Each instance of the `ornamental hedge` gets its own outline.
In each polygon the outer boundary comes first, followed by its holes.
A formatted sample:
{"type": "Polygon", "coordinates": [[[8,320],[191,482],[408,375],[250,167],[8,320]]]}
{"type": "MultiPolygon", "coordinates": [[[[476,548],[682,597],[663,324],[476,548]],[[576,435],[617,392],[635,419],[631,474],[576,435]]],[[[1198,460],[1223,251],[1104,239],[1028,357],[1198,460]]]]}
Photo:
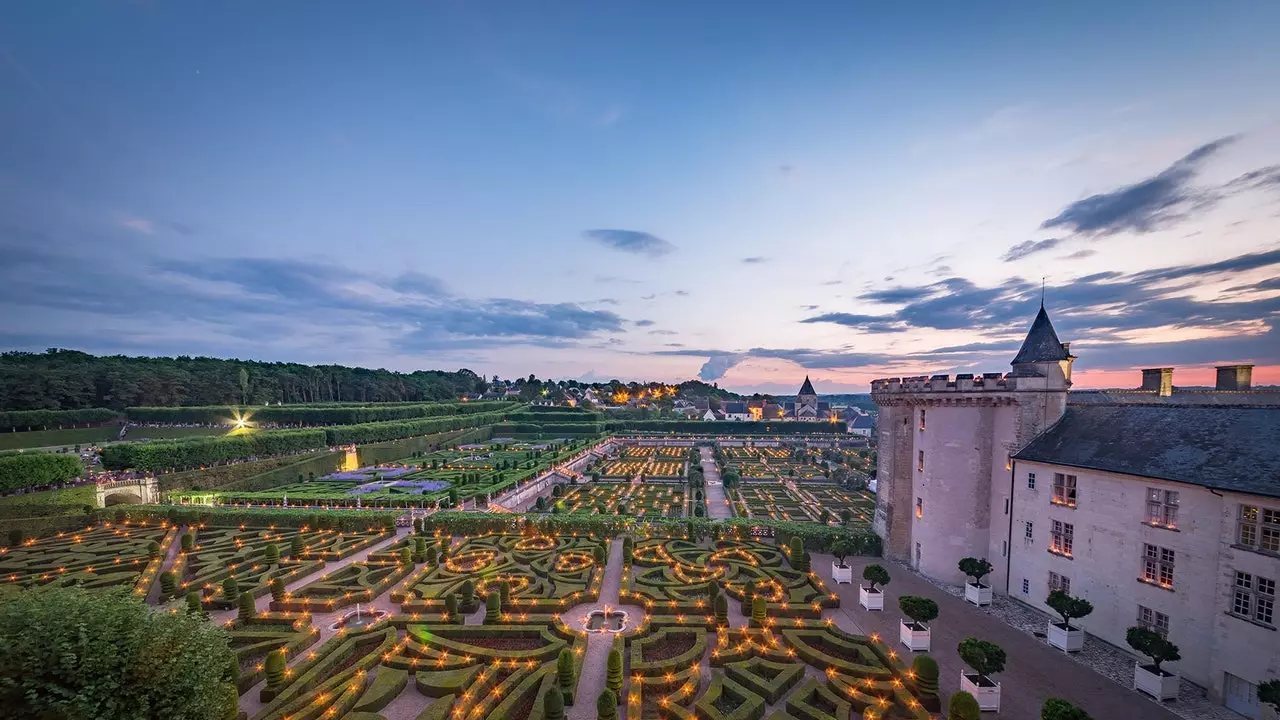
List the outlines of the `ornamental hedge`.
{"type": "MultiPolygon", "coordinates": [[[[298,528],[304,525],[342,531],[362,531],[371,528],[392,528],[399,513],[393,512],[357,510],[300,512],[296,510],[210,507],[186,507],[158,505],[120,505],[109,509],[113,513],[123,512],[128,520],[163,521],[176,521],[184,523],[223,527],[234,527],[242,524],[248,527],[298,528]]],[[[108,517],[104,511],[98,511],[104,517],[108,517]]]]}
{"type": "Polygon", "coordinates": [[[132,422],[219,425],[231,424],[236,417],[249,416],[254,423],[275,423],[285,425],[350,425],[366,423],[473,414],[515,409],[519,405],[505,401],[487,401],[481,402],[425,403],[373,403],[366,405],[307,404],[283,406],[247,407],[225,406],[162,407],[132,407],[125,410],[126,417],[132,422]]]}
{"type": "Polygon", "coordinates": [[[107,446],[101,452],[103,466],[110,470],[135,469],[151,471],[188,469],[229,462],[259,456],[271,456],[316,449],[327,446],[325,430],[283,430],[222,437],[139,443],[120,443],[107,446]]]}
{"type": "Polygon", "coordinates": [[[37,429],[56,429],[71,425],[84,425],[109,422],[120,418],[120,413],[106,408],[87,408],[89,409],[54,410],[0,411],[0,431],[7,432],[37,429]]]}
{"type": "Polygon", "coordinates": [[[62,454],[30,452],[0,455],[0,491],[9,491],[63,482],[80,476],[84,469],[78,457],[70,454],[62,454]]]}
{"type": "Polygon", "coordinates": [[[684,421],[646,421],[613,420],[605,422],[605,429],[610,432],[628,432],[680,433],[706,435],[733,435],[756,434],[781,435],[846,434],[848,425],[844,422],[724,422],[684,421]]]}

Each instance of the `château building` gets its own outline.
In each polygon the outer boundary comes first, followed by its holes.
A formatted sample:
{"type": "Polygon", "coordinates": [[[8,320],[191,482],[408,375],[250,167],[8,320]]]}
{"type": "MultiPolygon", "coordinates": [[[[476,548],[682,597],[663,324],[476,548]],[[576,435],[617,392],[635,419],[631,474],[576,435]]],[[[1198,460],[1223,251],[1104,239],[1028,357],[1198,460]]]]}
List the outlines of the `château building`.
{"type": "Polygon", "coordinates": [[[1090,600],[1095,611],[1077,623],[1095,638],[1125,648],[1125,629],[1138,624],[1164,633],[1181,648],[1182,660],[1175,665],[1185,679],[1208,688],[1210,695],[1246,717],[1257,717],[1256,684],[1280,676],[1280,618],[1276,606],[1276,585],[1280,580],[1280,391],[1251,387],[1252,365],[1221,366],[1214,389],[1175,387],[1171,367],[1143,370],[1141,387],[1126,390],[1072,391],[1070,346],[1060,341],[1042,305],[1008,373],[896,378],[873,381],[871,394],[879,409],[876,529],[884,539],[885,554],[934,579],[959,584],[965,579],[956,566],[962,557],[986,557],[996,569],[987,580],[997,592],[1051,613],[1043,602],[1053,588],[1090,600]]]}

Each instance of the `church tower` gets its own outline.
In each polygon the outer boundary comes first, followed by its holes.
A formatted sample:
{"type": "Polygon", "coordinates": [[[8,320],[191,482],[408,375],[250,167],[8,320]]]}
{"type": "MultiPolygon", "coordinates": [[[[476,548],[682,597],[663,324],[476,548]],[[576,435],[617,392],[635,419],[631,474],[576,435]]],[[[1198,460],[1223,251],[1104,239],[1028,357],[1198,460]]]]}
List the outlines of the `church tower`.
{"type": "Polygon", "coordinates": [[[818,420],[818,396],[812,385],[807,375],[797,395],[794,415],[796,420],[818,420]]]}
{"type": "Polygon", "coordinates": [[[1010,518],[1005,509],[1012,477],[1011,456],[1061,418],[1065,411],[1073,358],[1066,343],[1061,343],[1042,304],[1008,372],[891,378],[872,381],[872,396],[877,405],[877,502],[874,527],[883,540],[886,557],[906,562],[924,575],[953,584],[964,580],[956,565],[963,556],[986,557],[996,568],[990,581],[999,593],[1008,590],[1004,559],[1009,555],[1010,518]]]}

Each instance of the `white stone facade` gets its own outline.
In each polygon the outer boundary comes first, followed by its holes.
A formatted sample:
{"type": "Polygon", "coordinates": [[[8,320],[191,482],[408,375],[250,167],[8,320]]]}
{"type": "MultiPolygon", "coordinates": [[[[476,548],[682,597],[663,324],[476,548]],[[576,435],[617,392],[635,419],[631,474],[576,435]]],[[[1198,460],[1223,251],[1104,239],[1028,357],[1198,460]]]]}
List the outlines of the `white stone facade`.
{"type": "Polygon", "coordinates": [[[1008,594],[1052,615],[1044,601],[1050,591],[1050,573],[1069,580],[1069,594],[1089,600],[1095,608],[1089,617],[1073,622],[1093,636],[1126,649],[1126,628],[1157,620],[1180,649],[1182,659],[1171,666],[1191,681],[1208,689],[1212,698],[1221,698],[1226,672],[1255,684],[1280,675],[1280,607],[1276,607],[1270,625],[1234,615],[1236,572],[1247,572],[1255,585],[1258,578],[1280,582],[1280,556],[1238,547],[1240,505],[1280,510],[1280,499],[1218,492],[1199,486],[1028,461],[1016,461],[1010,515],[1013,536],[1008,561],[1008,594]],[[1172,583],[1144,580],[1146,546],[1172,551],[1172,583]],[[1159,492],[1163,504],[1168,492],[1177,492],[1176,518],[1167,527],[1147,522],[1149,491],[1159,492]],[[1054,500],[1054,477],[1058,475],[1076,477],[1075,508],[1054,500]],[[1072,526],[1070,554],[1052,547],[1054,522],[1072,526]],[[1032,522],[1032,539],[1025,539],[1025,526],[1032,522]],[[1035,475],[1034,488],[1029,485],[1030,474],[1035,475]]]}

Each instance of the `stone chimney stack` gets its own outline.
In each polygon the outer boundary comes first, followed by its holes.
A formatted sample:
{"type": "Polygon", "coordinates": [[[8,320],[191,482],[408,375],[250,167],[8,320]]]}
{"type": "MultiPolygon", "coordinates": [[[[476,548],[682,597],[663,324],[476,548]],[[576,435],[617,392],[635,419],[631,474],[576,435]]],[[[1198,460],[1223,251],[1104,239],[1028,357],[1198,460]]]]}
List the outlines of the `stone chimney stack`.
{"type": "Polygon", "coordinates": [[[1216,389],[1222,391],[1243,391],[1251,389],[1251,380],[1253,365],[1247,364],[1243,365],[1217,366],[1216,389]]]}
{"type": "MultiPolygon", "coordinates": [[[[1165,397],[1171,396],[1173,368],[1151,368],[1142,370],[1142,390],[1156,391],[1158,396],[1165,397]]],[[[1222,372],[1219,368],[1219,384],[1221,384],[1222,372]]]]}

